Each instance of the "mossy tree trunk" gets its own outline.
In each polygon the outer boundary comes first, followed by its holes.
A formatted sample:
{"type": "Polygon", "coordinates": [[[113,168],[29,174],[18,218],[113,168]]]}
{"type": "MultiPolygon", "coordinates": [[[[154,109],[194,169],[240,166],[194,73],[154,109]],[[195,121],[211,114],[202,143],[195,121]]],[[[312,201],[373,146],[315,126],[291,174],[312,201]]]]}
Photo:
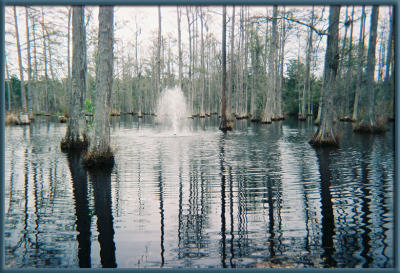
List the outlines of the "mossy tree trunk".
{"type": "Polygon", "coordinates": [[[86,132],[86,127],[84,111],[84,104],[86,89],[86,73],[87,69],[86,42],[85,20],[84,7],[82,6],[74,6],[72,9],[72,38],[73,42],[72,57],[72,73],[71,86],[69,90],[69,116],[66,135],[64,139],[62,140],[61,145],[62,150],[84,149],[87,145],[86,132]]]}
{"type": "Polygon", "coordinates": [[[99,168],[108,167],[112,167],[114,163],[114,157],[110,145],[110,125],[111,103],[111,93],[113,81],[113,25],[114,21],[113,6],[100,6],[99,11],[99,23],[98,46],[98,54],[96,70],[96,90],[94,118],[94,128],[90,135],[89,151],[85,156],[85,165],[88,167],[95,167],[99,168]]]}
{"type": "Polygon", "coordinates": [[[329,24],[327,46],[325,58],[324,89],[325,88],[322,96],[321,115],[321,123],[316,133],[310,142],[313,146],[336,146],[340,143],[334,132],[333,123],[333,98],[335,93],[336,83],[336,79],[339,61],[338,44],[339,24],[340,6],[330,6],[329,24]]]}
{"type": "Polygon", "coordinates": [[[367,82],[365,88],[362,89],[360,101],[360,119],[354,127],[354,131],[365,132],[369,132],[371,133],[384,131],[384,124],[380,124],[378,125],[375,119],[374,102],[375,91],[374,90],[375,86],[375,82],[374,78],[375,74],[376,52],[377,32],[379,11],[379,6],[374,5],[372,9],[370,28],[369,45],[368,49],[367,62],[367,82]]]}

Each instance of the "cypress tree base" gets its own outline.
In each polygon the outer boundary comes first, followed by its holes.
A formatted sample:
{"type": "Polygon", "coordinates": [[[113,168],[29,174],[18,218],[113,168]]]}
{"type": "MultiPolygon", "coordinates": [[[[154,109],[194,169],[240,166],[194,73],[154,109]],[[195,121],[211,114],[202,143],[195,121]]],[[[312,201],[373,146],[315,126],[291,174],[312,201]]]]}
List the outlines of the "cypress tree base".
{"type": "Polygon", "coordinates": [[[61,143],[60,144],[61,151],[65,153],[72,151],[86,151],[88,146],[88,141],[86,135],[85,137],[84,135],[83,140],[79,139],[66,138],[62,139],[61,143]]]}
{"type": "Polygon", "coordinates": [[[313,137],[309,142],[313,147],[339,147],[339,143],[336,139],[332,137],[322,138],[317,137],[313,137]]]}
{"type": "Polygon", "coordinates": [[[311,146],[316,147],[339,147],[339,143],[343,133],[341,132],[334,134],[332,132],[328,133],[323,133],[319,131],[317,131],[317,132],[309,142],[311,146]]]}
{"type": "Polygon", "coordinates": [[[388,130],[385,125],[386,124],[356,124],[353,129],[353,131],[357,133],[376,134],[383,134],[388,130]]]}
{"type": "Polygon", "coordinates": [[[224,131],[222,132],[232,131],[233,127],[233,122],[229,121],[223,122],[221,121],[219,128],[219,130],[224,131]]]}
{"type": "Polygon", "coordinates": [[[112,170],[113,167],[115,162],[114,157],[114,155],[110,148],[107,151],[103,152],[91,151],[87,153],[83,156],[83,160],[82,163],[85,168],[89,170],[112,170]]]}
{"type": "Polygon", "coordinates": [[[264,124],[271,124],[272,122],[272,120],[262,120],[261,123],[264,124]]]}

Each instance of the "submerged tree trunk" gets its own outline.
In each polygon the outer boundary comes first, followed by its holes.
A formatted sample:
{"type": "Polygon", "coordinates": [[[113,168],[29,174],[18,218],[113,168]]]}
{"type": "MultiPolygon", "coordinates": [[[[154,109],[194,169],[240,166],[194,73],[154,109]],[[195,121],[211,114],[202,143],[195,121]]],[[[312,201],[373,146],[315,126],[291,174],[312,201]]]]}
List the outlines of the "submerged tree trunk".
{"type": "Polygon", "coordinates": [[[98,46],[98,63],[96,67],[96,90],[94,120],[94,128],[90,135],[90,141],[89,150],[85,157],[85,165],[88,167],[97,167],[101,168],[108,167],[112,167],[114,163],[114,157],[110,145],[110,132],[111,94],[113,79],[113,16],[113,6],[100,6],[99,11],[99,23],[98,46]]]}
{"type": "Polygon", "coordinates": [[[361,110],[361,119],[357,123],[354,128],[355,131],[362,132],[370,132],[368,133],[382,132],[386,130],[384,123],[378,124],[375,118],[374,104],[375,86],[374,76],[375,74],[376,51],[377,31],[379,11],[379,6],[374,5],[372,9],[370,28],[370,32],[368,52],[367,59],[367,81],[366,86],[361,94],[361,110]]]}
{"type": "Polygon", "coordinates": [[[219,126],[219,129],[224,132],[225,132],[232,129],[229,125],[226,114],[226,6],[223,6],[222,27],[223,27],[222,34],[222,88],[221,109],[221,122],[219,126]]]}
{"type": "Polygon", "coordinates": [[[72,61],[72,80],[71,87],[69,90],[69,116],[67,130],[65,138],[61,141],[61,149],[65,151],[81,149],[85,149],[88,145],[86,135],[86,128],[84,110],[84,105],[86,85],[87,57],[86,59],[86,39],[84,7],[82,6],[74,6],[72,9],[72,22],[73,26],[72,35],[73,44],[72,61]]]}
{"type": "Polygon", "coordinates": [[[338,48],[339,21],[340,11],[340,6],[330,6],[329,24],[327,44],[325,59],[324,87],[325,89],[322,96],[321,115],[321,123],[316,133],[310,142],[314,146],[339,146],[339,141],[338,136],[334,134],[333,125],[333,101],[336,85],[336,79],[339,61],[338,48]]]}

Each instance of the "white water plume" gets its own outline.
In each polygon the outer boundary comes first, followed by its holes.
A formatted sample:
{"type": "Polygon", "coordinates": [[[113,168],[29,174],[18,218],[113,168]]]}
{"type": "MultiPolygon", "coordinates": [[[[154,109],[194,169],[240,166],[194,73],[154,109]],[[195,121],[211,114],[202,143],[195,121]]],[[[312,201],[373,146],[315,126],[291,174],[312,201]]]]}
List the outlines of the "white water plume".
{"type": "Polygon", "coordinates": [[[164,89],[161,93],[158,100],[156,114],[157,116],[156,121],[164,127],[162,128],[171,129],[175,135],[176,134],[185,130],[188,128],[188,114],[186,100],[182,90],[178,87],[168,89],[164,89]]]}

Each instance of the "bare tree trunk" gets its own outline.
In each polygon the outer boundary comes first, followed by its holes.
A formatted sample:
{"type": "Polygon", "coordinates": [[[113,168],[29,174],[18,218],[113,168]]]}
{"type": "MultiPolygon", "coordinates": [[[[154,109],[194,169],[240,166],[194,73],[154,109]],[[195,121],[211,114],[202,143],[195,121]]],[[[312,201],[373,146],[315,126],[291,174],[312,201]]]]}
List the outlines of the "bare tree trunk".
{"type": "MultiPolygon", "coordinates": [[[[394,66],[392,55],[394,39],[394,16],[393,12],[390,12],[390,27],[389,31],[388,44],[386,57],[386,61],[384,89],[384,100],[387,104],[389,101],[389,108],[387,113],[383,114],[387,116],[388,117],[392,117],[393,115],[393,105],[394,97],[391,96],[391,79],[394,76],[390,77],[390,68],[394,66]]],[[[395,87],[393,86],[392,86],[393,89],[395,87]]]]}
{"type": "MultiPolygon", "coordinates": [[[[244,25],[244,33],[245,31],[244,38],[245,51],[244,58],[244,73],[243,77],[245,97],[244,102],[244,106],[243,110],[246,117],[247,119],[249,116],[249,112],[247,107],[248,99],[248,53],[248,27],[246,22],[244,25]]],[[[248,7],[247,10],[247,17],[245,14],[244,17],[248,18],[248,7]]],[[[247,21],[246,19],[245,22],[247,21]]]]}
{"type": "Polygon", "coordinates": [[[44,63],[45,81],[45,111],[47,115],[48,113],[49,108],[48,101],[49,103],[48,94],[48,74],[47,67],[48,69],[47,51],[46,40],[45,29],[44,12],[43,7],[41,11],[42,15],[42,25],[43,45],[43,51],[44,63]]]}
{"type": "Polygon", "coordinates": [[[350,104],[349,102],[351,81],[352,67],[352,59],[353,39],[353,27],[354,13],[355,7],[353,6],[351,15],[350,24],[350,39],[349,43],[348,60],[347,70],[346,77],[346,84],[344,89],[345,95],[344,120],[346,121],[350,121],[350,104]]]}
{"type": "Polygon", "coordinates": [[[156,78],[157,76],[156,83],[157,96],[160,94],[161,90],[161,8],[162,7],[158,6],[158,31],[157,50],[157,58],[156,63],[157,61],[156,67],[157,71],[156,78]]]}
{"type": "Polygon", "coordinates": [[[41,101],[39,98],[39,89],[37,88],[38,74],[38,63],[37,56],[36,37],[36,30],[35,28],[36,24],[33,16],[32,25],[32,31],[33,49],[34,67],[33,76],[35,88],[35,92],[32,94],[33,98],[33,102],[32,106],[33,110],[34,113],[38,113],[40,110],[41,101]]]}
{"type": "Polygon", "coordinates": [[[183,77],[183,73],[182,69],[183,69],[182,51],[181,32],[181,15],[182,15],[180,7],[177,7],[177,16],[178,34],[178,47],[179,71],[179,87],[182,88],[183,88],[183,83],[182,81],[183,77]]]}
{"type": "Polygon", "coordinates": [[[16,39],[17,46],[18,60],[19,70],[21,85],[21,104],[24,114],[27,114],[27,110],[26,92],[24,79],[22,61],[21,51],[21,47],[19,37],[18,23],[16,7],[14,5],[14,10],[13,8],[14,14],[15,27],[16,39]]]}
{"type": "Polygon", "coordinates": [[[191,28],[190,15],[189,10],[189,6],[186,6],[186,11],[188,27],[189,43],[189,69],[188,73],[189,79],[189,92],[190,107],[191,115],[193,115],[193,96],[194,98],[193,89],[192,70],[193,54],[192,45],[191,28]]]}
{"type": "Polygon", "coordinates": [[[365,6],[363,6],[361,20],[360,27],[360,31],[358,53],[359,69],[357,79],[357,84],[355,92],[355,96],[353,110],[352,120],[355,121],[358,119],[358,108],[360,96],[361,89],[363,84],[362,83],[363,79],[362,74],[363,74],[364,54],[364,49],[365,27],[365,17],[366,19],[365,10],[365,6]]]}
{"type": "Polygon", "coordinates": [[[27,102],[29,114],[30,117],[32,117],[32,97],[33,92],[32,87],[32,83],[31,56],[30,40],[29,15],[28,7],[25,7],[26,30],[27,50],[28,71],[28,83],[27,102]]]}
{"type": "Polygon", "coordinates": [[[72,11],[72,22],[73,26],[72,33],[73,48],[72,57],[72,78],[71,87],[68,92],[69,108],[69,116],[66,135],[61,144],[61,149],[66,152],[72,150],[78,150],[85,149],[87,146],[86,127],[84,109],[84,105],[86,86],[86,73],[87,69],[86,44],[85,17],[84,12],[85,8],[82,6],[73,6],[72,11]]]}
{"type": "Polygon", "coordinates": [[[232,127],[233,125],[232,102],[233,91],[234,87],[233,81],[234,59],[234,42],[235,36],[234,38],[235,32],[234,34],[235,24],[235,6],[233,6],[232,11],[232,16],[231,35],[231,39],[230,66],[229,76],[228,91],[228,101],[227,114],[227,118],[228,122],[232,123],[232,127]]]}
{"type": "Polygon", "coordinates": [[[204,55],[204,45],[203,26],[204,22],[203,21],[203,12],[201,6],[200,8],[200,12],[201,30],[201,65],[200,63],[201,69],[201,86],[200,84],[201,92],[201,106],[200,113],[199,117],[204,118],[205,116],[204,106],[205,88],[205,74],[204,55]]]}
{"type": "MultiPolygon", "coordinates": [[[[311,61],[311,56],[313,44],[313,31],[310,27],[308,35],[307,49],[306,60],[305,80],[303,92],[303,103],[301,111],[301,118],[299,115],[299,119],[305,120],[306,118],[307,113],[306,108],[306,98],[309,94],[311,90],[310,81],[311,75],[310,77],[311,61]]],[[[309,25],[313,26],[314,24],[314,6],[312,7],[311,18],[311,24],[309,25]]]]}
{"type": "Polygon", "coordinates": [[[219,128],[221,131],[225,132],[233,129],[229,125],[226,114],[226,6],[223,6],[222,27],[223,27],[222,34],[222,89],[221,110],[221,122],[219,128]]]}
{"type": "Polygon", "coordinates": [[[276,63],[277,41],[278,37],[277,26],[277,22],[278,10],[275,4],[273,8],[272,31],[272,39],[270,47],[269,58],[269,64],[268,83],[269,81],[268,87],[266,91],[266,100],[262,117],[261,122],[264,123],[271,123],[274,116],[274,110],[276,87],[276,73],[277,73],[276,69],[277,65],[276,63]]]}
{"type": "Polygon", "coordinates": [[[107,166],[112,168],[114,161],[113,151],[111,150],[110,143],[110,133],[111,95],[113,80],[113,25],[114,23],[113,6],[100,6],[99,11],[99,23],[98,46],[98,62],[96,72],[96,88],[97,92],[95,100],[94,125],[90,140],[89,150],[85,157],[85,162],[87,167],[98,167],[103,168],[107,166]]]}
{"type": "Polygon", "coordinates": [[[12,109],[11,100],[11,96],[12,90],[11,85],[11,81],[9,73],[7,58],[6,54],[4,55],[5,61],[5,65],[7,78],[8,82],[7,81],[8,91],[8,108],[7,108],[10,113],[12,109]]]}
{"type": "Polygon", "coordinates": [[[71,66],[70,61],[71,63],[70,56],[70,39],[71,33],[70,35],[71,23],[72,9],[70,8],[68,8],[68,25],[67,44],[67,59],[68,73],[67,78],[67,91],[70,92],[71,84],[71,66]]]}
{"type": "Polygon", "coordinates": [[[321,123],[316,133],[309,143],[315,146],[339,146],[339,141],[338,136],[334,134],[333,125],[333,98],[336,86],[336,79],[339,61],[338,58],[338,46],[340,6],[330,6],[329,24],[327,44],[325,59],[324,88],[326,89],[323,93],[321,109],[321,123]]]}
{"type": "Polygon", "coordinates": [[[363,88],[363,92],[361,94],[361,118],[354,128],[355,131],[362,132],[370,132],[368,133],[382,132],[386,130],[384,123],[378,124],[375,119],[374,112],[374,108],[375,82],[374,78],[376,58],[375,57],[376,51],[377,31],[379,11],[379,6],[374,5],[372,9],[370,28],[370,32],[368,52],[367,59],[367,79],[366,88],[363,88]]]}
{"type": "MultiPolygon", "coordinates": [[[[283,19],[281,32],[280,53],[279,61],[280,60],[279,70],[278,86],[276,94],[277,95],[276,102],[277,105],[276,110],[276,119],[279,120],[285,119],[282,110],[282,95],[283,79],[284,63],[285,51],[286,31],[286,21],[284,20],[283,19]]],[[[284,15],[285,13],[285,7],[284,9],[284,15]]]]}

